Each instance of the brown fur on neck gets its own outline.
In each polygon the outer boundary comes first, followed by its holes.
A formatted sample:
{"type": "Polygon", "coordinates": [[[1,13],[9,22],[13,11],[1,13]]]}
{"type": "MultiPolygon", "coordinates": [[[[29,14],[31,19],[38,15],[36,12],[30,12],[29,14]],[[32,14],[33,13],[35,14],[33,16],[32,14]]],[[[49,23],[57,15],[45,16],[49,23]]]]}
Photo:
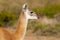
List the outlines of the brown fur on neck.
{"type": "Polygon", "coordinates": [[[11,33],[4,28],[0,28],[0,40],[21,40],[23,38],[25,29],[27,28],[25,28],[26,22],[26,18],[24,14],[24,12],[21,12],[20,16],[19,14],[18,24],[15,32],[13,33],[11,33]]]}
{"type": "Polygon", "coordinates": [[[16,31],[14,35],[15,35],[17,39],[19,39],[23,37],[25,29],[26,29],[26,18],[24,12],[21,12],[21,13],[18,20],[18,25],[16,29],[16,31]]]}

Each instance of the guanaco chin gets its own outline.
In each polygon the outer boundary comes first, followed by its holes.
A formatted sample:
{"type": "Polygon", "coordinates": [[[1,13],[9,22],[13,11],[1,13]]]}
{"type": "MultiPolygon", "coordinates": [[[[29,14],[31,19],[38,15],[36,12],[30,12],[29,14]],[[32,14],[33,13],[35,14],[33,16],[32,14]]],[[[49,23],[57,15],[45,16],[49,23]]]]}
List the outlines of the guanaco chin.
{"type": "Polygon", "coordinates": [[[0,27],[0,40],[23,40],[24,39],[27,27],[28,20],[31,19],[37,19],[37,14],[36,16],[35,12],[30,11],[27,6],[27,3],[25,3],[22,7],[22,11],[19,16],[18,23],[18,25],[15,32],[14,33],[10,32],[9,31],[9,30],[4,29],[6,28],[0,27]]]}

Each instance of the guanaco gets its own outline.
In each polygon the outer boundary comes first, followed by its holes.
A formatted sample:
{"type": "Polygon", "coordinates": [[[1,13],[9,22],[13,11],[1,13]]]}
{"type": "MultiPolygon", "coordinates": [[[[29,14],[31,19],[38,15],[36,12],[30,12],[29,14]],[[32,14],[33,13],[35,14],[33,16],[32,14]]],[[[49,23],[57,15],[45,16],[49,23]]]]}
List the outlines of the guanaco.
{"type": "Polygon", "coordinates": [[[25,3],[22,7],[22,11],[19,16],[18,23],[17,28],[16,26],[16,31],[14,33],[10,32],[9,31],[9,30],[4,29],[6,28],[0,27],[0,40],[24,40],[24,39],[26,32],[28,21],[30,19],[37,19],[37,16],[34,11],[33,13],[32,11],[28,9],[27,3],[25,3]]]}

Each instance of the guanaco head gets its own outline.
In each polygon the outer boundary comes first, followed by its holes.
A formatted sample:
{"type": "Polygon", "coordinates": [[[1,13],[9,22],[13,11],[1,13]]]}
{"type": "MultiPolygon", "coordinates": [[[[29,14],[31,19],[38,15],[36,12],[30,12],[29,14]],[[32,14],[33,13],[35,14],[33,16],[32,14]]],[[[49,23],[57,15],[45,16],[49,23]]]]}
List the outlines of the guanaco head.
{"type": "Polygon", "coordinates": [[[27,4],[27,3],[23,5],[22,10],[23,11],[25,16],[26,16],[27,19],[37,19],[37,14],[36,16],[35,12],[29,10],[27,4]]]}

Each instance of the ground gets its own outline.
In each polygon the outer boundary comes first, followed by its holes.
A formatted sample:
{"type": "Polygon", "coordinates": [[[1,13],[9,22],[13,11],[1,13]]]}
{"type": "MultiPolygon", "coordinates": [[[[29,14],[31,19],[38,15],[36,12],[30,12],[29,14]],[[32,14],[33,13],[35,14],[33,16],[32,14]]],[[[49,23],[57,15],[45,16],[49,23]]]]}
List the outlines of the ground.
{"type": "Polygon", "coordinates": [[[24,40],[60,40],[60,37],[52,36],[39,36],[32,34],[34,33],[27,32],[25,37],[24,40]]]}
{"type": "Polygon", "coordinates": [[[26,36],[24,40],[60,40],[60,38],[54,37],[50,37],[42,36],[36,37],[38,36],[26,36]]]}

